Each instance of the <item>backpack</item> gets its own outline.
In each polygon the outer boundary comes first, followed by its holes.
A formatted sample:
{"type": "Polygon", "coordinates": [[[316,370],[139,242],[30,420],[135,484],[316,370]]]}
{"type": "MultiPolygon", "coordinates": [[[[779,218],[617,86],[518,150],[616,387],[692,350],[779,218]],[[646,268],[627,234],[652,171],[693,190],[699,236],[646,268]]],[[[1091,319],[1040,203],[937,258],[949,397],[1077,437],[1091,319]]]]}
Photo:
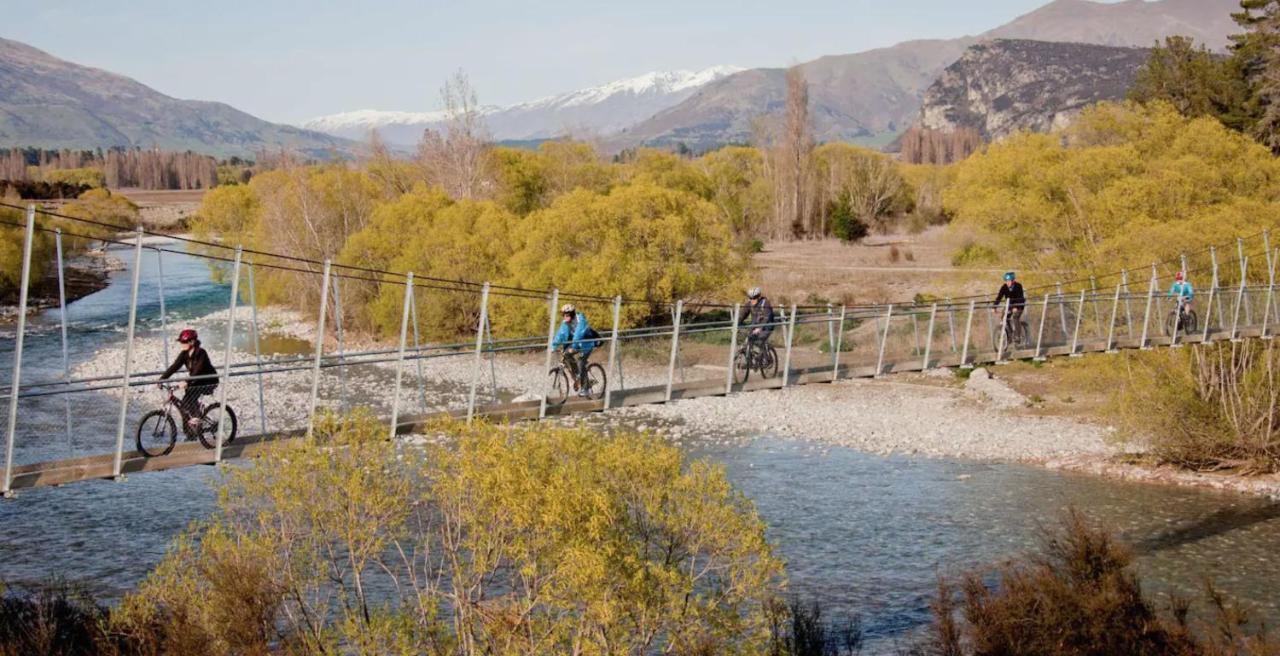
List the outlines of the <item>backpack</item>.
{"type": "Polygon", "coordinates": [[[588,327],[588,330],[583,334],[584,341],[588,347],[593,349],[600,346],[601,335],[592,327],[588,327]]]}

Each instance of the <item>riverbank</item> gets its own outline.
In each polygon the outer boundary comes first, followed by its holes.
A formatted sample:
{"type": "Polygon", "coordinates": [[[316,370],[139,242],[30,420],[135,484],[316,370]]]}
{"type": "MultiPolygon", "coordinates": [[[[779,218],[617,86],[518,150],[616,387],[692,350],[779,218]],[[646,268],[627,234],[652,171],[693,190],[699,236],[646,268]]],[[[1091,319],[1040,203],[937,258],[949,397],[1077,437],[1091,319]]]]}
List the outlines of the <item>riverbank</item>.
{"type": "MultiPolygon", "coordinates": [[[[110,282],[110,273],[126,268],[121,261],[100,249],[83,253],[67,260],[64,275],[66,303],[73,302],[107,287],[110,282]]],[[[51,265],[39,280],[34,282],[30,290],[28,301],[28,314],[59,305],[58,277],[56,267],[51,265]]],[[[18,299],[15,293],[0,297],[0,323],[8,323],[16,320],[18,299]]]]}

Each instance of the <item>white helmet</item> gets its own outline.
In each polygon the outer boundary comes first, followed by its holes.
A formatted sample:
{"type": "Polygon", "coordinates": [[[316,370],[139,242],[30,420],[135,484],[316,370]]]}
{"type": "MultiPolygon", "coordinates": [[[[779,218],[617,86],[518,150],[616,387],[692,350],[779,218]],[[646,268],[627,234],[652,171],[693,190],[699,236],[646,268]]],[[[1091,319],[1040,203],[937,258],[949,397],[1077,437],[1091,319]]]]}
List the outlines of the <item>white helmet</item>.
{"type": "Polygon", "coordinates": [[[575,305],[571,303],[562,306],[561,311],[562,314],[571,313],[575,313],[576,309],[575,305]]]}
{"type": "Polygon", "coordinates": [[[762,292],[760,287],[752,287],[747,293],[748,298],[753,299],[759,298],[762,292]]]}

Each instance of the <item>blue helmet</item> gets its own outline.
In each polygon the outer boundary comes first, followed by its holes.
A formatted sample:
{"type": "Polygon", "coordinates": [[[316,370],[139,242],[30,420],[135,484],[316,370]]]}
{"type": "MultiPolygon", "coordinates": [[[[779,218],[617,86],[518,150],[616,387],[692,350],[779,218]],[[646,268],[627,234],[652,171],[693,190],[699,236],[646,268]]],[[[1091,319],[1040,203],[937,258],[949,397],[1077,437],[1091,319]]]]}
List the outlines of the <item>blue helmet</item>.
{"type": "Polygon", "coordinates": [[[1006,272],[1004,275],[1004,280],[1012,282],[1015,278],[1015,273],[1011,271],[1010,272],[1006,272]]]}

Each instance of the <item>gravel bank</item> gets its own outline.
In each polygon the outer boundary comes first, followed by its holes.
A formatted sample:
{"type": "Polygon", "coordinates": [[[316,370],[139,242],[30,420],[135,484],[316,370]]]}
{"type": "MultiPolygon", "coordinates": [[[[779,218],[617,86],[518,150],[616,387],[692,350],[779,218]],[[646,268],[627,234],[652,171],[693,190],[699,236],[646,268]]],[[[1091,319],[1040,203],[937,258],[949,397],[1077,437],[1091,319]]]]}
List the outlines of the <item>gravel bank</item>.
{"type": "Polygon", "coordinates": [[[1065,419],[1023,416],[1009,410],[1007,396],[994,399],[986,393],[883,381],[851,380],[828,385],[817,384],[778,390],[681,401],[666,405],[628,409],[622,413],[653,416],[668,421],[678,421],[699,430],[745,434],[770,434],[882,454],[902,454],[1041,463],[1050,459],[1071,456],[1109,457],[1119,450],[1107,442],[1108,429],[1065,419]]]}

